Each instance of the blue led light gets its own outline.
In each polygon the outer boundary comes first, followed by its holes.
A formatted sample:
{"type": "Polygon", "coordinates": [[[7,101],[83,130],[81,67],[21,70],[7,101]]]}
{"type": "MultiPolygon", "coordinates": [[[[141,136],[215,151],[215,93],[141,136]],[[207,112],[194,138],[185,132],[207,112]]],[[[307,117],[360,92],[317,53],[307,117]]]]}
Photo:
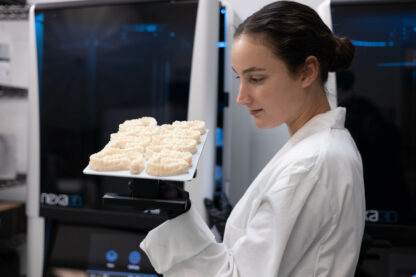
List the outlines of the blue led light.
{"type": "Polygon", "coordinates": [[[40,13],[35,16],[35,21],[42,22],[44,21],[44,14],[42,13],[40,13]]]}
{"type": "Polygon", "coordinates": [[[109,262],[113,262],[117,260],[118,256],[117,252],[113,251],[115,250],[109,250],[111,251],[107,251],[106,254],[106,258],[109,262]]]}
{"type": "Polygon", "coordinates": [[[39,94],[40,100],[42,100],[43,78],[43,41],[44,25],[43,27],[44,21],[44,13],[40,13],[35,15],[35,27],[36,37],[37,59],[38,72],[39,88],[39,94]]]}
{"type": "Polygon", "coordinates": [[[133,25],[135,31],[140,32],[156,32],[158,30],[158,26],[155,24],[135,24],[137,25],[133,25]]]}
{"type": "Polygon", "coordinates": [[[388,63],[380,63],[376,65],[379,67],[414,67],[416,66],[416,62],[390,62],[388,63]]]}
{"type": "Polygon", "coordinates": [[[225,48],[226,46],[226,42],[225,41],[221,41],[219,42],[218,43],[218,48],[225,48]]]}
{"type": "Polygon", "coordinates": [[[379,47],[394,46],[394,42],[390,41],[391,42],[377,41],[365,41],[351,40],[352,44],[356,46],[365,47],[379,47]]]}
{"type": "Polygon", "coordinates": [[[222,147],[223,145],[223,129],[221,128],[216,128],[216,146],[218,147],[222,147]]]}
{"type": "Polygon", "coordinates": [[[135,265],[139,263],[141,259],[141,256],[139,252],[137,251],[134,251],[130,252],[129,256],[129,260],[131,264],[135,264],[135,265]]]}
{"type": "Polygon", "coordinates": [[[170,34],[170,37],[174,37],[175,36],[175,32],[170,32],[169,36],[170,34]]]}
{"type": "Polygon", "coordinates": [[[224,8],[221,9],[221,14],[225,14],[226,13],[226,9],[224,8]]]}
{"type": "Polygon", "coordinates": [[[147,25],[147,29],[146,27],[147,32],[153,32],[157,31],[157,26],[154,24],[151,24],[147,25]]]}

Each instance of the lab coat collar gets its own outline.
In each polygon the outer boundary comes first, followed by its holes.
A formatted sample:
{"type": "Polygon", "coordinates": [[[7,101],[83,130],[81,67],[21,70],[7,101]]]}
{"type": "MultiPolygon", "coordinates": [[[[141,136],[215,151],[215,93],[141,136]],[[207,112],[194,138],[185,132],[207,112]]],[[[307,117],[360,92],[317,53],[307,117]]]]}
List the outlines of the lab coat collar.
{"type": "Polygon", "coordinates": [[[282,156],[290,149],[299,142],[305,138],[322,130],[329,128],[341,129],[344,128],[345,119],[346,113],[346,109],[342,107],[338,107],[325,113],[319,114],[315,116],[311,119],[305,124],[294,134],[291,137],[288,141],[277,154],[274,160],[278,159],[282,156]]]}
{"type": "Polygon", "coordinates": [[[342,107],[338,107],[325,113],[319,114],[313,117],[296,132],[290,139],[291,140],[299,141],[306,137],[319,131],[324,129],[331,128],[341,129],[344,128],[346,109],[342,107]]]}

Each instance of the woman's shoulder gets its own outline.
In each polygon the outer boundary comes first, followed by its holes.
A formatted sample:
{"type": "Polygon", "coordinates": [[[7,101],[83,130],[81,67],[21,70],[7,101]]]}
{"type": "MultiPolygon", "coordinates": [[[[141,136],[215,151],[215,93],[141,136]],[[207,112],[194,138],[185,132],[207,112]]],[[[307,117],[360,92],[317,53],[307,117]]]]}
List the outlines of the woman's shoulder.
{"type": "Polygon", "coordinates": [[[332,129],[329,138],[328,136],[327,142],[322,149],[321,155],[324,161],[331,164],[336,163],[341,164],[345,166],[349,164],[361,165],[362,163],[360,154],[356,145],[352,137],[347,129],[332,129]]]}
{"type": "Polygon", "coordinates": [[[320,155],[324,152],[323,149],[329,140],[329,134],[328,130],[324,130],[313,134],[306,137],[297,143],[289,150],[285,156],[285,163],[289,166],[295,166],[300,165],[305,163],[309,165],[312,163],[316,162],[320,155]]]}
{"type": "Polygon", "coordinates": [[[288,167],[303,167],[311,169],[313,168],[320,167],[334,163],[340,163],[344,164],[349,162],[361,164],[361,158],[353,139],[347,129],[338,129],[328,128],[305,138],[294,146],[287,154],[284,160],[284,164],[288,167]]]}

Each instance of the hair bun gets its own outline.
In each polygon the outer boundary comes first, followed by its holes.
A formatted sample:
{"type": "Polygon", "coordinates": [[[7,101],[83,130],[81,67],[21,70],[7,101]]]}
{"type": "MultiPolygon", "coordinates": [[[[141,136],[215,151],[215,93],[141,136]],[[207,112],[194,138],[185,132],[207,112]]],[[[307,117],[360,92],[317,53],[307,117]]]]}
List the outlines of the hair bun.
{"type": "Polygon", "coordinates": [[[330,72],[334,72],[346,69],[350,66],[354,56],[355,51],[355,47],[347,37],[338,37],[334,37],[335,50],[332,58],[328,68],[330,72]]]}

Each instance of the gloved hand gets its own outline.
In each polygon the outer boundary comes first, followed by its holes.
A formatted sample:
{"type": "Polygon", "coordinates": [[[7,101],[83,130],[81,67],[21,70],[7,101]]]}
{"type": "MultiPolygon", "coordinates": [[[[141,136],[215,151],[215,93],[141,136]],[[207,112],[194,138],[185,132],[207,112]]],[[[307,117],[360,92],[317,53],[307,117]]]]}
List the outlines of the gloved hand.
{"type": "Polygon", "coordinates": [[[185,209],[180,211],[174,210],[167,210],[167,215],[169,219],[172,219],[182,214],[188,212],[191,207],[191,202],[189,198],[189,192],[186,191],[180,187],[178,185],[166,182],[161,182],[160,185],[160,197],[163,199],[169,199],[176,200],[174,199],[182,200],[186,200],[185,207],[185,209]]]}
{"type": "Polygon", "coordinates": [[[174,182],[162,181],[152,182],[154,181],[141,182],[139,183],[136,179],[128,183],[129,195],[138,198],[142,198],[151,200],[176,200],[184,202],[183,209],[177,210],[171,210],[160,208],[161,212],[166,214],[169,219],[176,217],[188,211],[191,206],[191,202],[189,198],[189,193],[180,187],[184,184],[181,182],[174,182]]]}

